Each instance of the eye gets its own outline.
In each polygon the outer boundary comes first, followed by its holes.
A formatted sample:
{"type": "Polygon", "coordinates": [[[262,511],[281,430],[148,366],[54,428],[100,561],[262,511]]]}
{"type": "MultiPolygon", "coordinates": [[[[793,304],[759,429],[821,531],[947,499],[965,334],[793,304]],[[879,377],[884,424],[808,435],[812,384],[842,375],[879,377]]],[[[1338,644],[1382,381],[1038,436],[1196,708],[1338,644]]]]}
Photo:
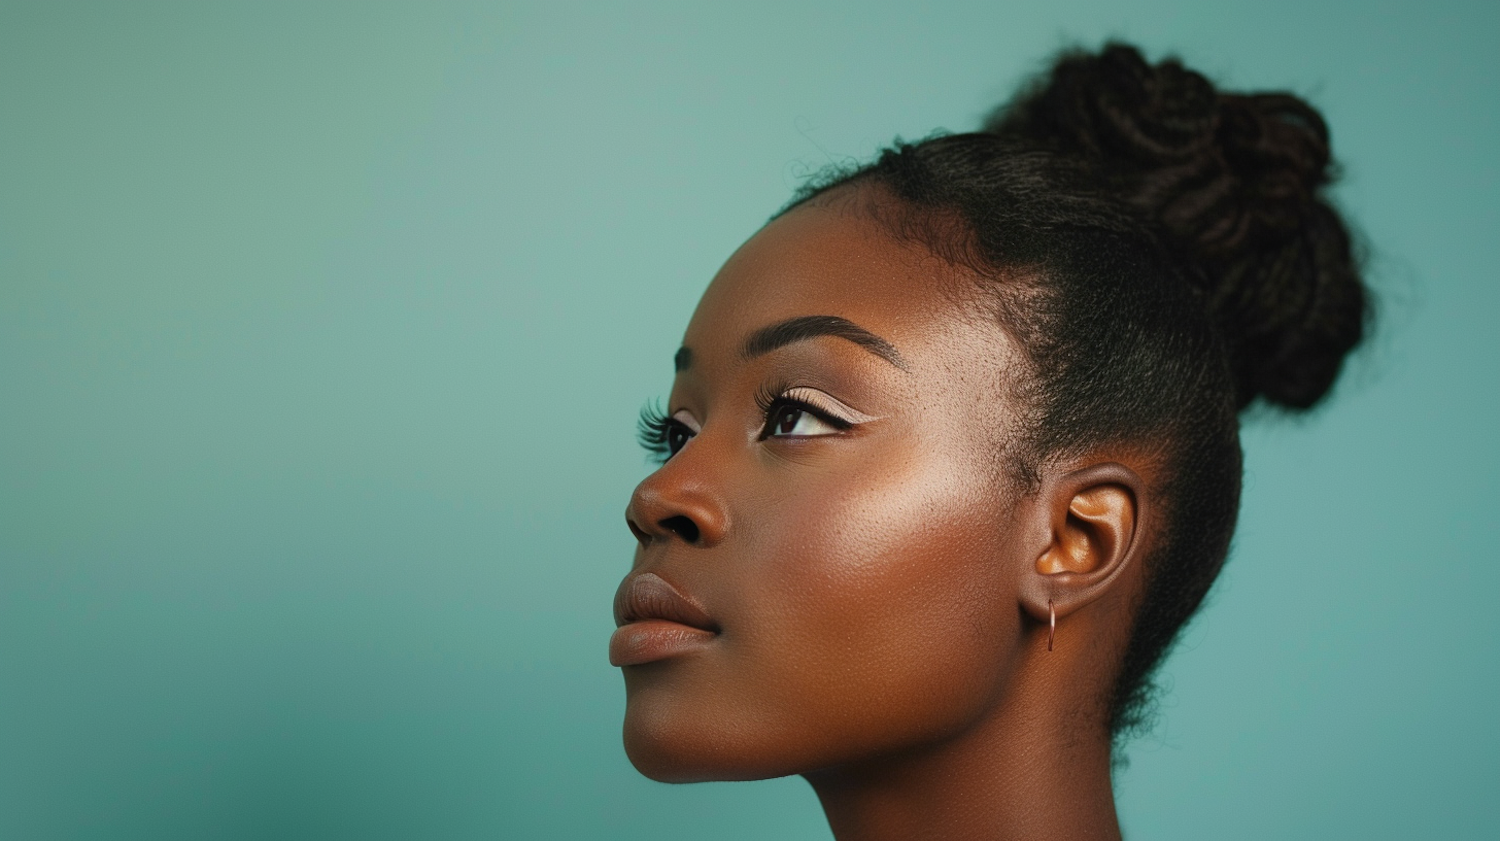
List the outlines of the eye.
{"type": "Polygon", "coordinates": [[[674,419],[669,419],[664,434],[665,444],[667,448],[667,457],[674,455],[696,434],[684,424],[674,419]]]}
{"type": "Polygon", "coordinates": [[[811,407],[796,401],[781,398],[772,403],[766,413],[766,424],[761,433],[761,438],[780,437],[812,437],[836,434],[851,426],[848,422],[826,416],[811,407]]]}
{"type": "Polygon", "coordinates": [[[695,436],[697,431],[688,421],[692,418],[683,409],[669,417],[653,405],[649,404],[642,409],[637,435],[642,446],[659,462],[664,462],[681,450],[688,440],[695,436]]]}

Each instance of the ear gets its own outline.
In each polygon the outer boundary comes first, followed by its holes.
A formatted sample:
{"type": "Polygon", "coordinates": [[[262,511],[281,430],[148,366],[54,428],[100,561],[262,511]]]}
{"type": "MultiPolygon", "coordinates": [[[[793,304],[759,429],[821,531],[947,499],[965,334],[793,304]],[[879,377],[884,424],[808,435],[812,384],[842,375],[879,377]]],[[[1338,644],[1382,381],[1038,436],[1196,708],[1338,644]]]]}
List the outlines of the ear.
{"type": "Polygon", "coordinates": [[[1116,461],[1088,466],[1044,479],[1035,513],[1046,520],[1047,541],[1032,570],[1025,571],[1020,593],[1023,608],[1037,621],[1047,623],[1051,612],[1059,619],[1102,596],[1121,579],[1121,574],[1134,563],[1146,512],[1143,506],[1145,483],[1135,471],[1116,461]]]}

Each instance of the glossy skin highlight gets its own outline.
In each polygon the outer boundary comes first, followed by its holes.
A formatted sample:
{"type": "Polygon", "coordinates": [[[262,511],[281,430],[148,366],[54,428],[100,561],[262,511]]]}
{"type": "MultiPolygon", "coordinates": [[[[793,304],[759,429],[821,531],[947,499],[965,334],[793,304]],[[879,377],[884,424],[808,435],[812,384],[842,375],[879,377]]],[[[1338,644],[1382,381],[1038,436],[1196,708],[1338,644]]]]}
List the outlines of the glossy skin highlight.
{"type": "Polygon", "coordinates": [[[1119,837],[1109,784],[1109,744],[1100,706],[1129,627],[1129,597],[1138,590],[1150,464],[1127,453],[1100,453],[1047,467],[1040,488],[1024,488],[1009,469],[1019,418],[1014,386],[1026,375],[1022,356],[985,308],[974,276],[890,235],[854,202],[805,205],[765,226],[730,259],[713,281],[692,318],[667,409],[686,442],[635,490],[626,515],[639,544],[631,571],[622,584],[611,656],[624,672],[628,700],[624,732],[627,754],[643,774],[664,781],[747,779],[803,774],[818,791],[837,838],[1119,837]],[[842,335],[821,335],[747,354],[746,340],[768,326],[815,315],[841,319],[888,343],[896,358],[842,335]],[[1058,651],[1046,652],[1048,604],[1059,618],[1058,651]],[[673,597],[702,612],[673,615],[673,597]]]}

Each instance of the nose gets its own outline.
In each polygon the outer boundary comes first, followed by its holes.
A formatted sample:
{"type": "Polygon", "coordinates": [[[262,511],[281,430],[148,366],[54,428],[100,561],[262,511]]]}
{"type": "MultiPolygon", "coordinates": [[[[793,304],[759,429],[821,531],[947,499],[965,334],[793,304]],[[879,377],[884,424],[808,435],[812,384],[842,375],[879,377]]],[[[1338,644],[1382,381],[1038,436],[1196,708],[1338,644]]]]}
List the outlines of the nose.
{"type": "Polygon", "coordinates": [[[675,457],[637,485],[626,510],[626,522],[643,549],[662,542],[677,541],[698,548],[705,548],[716,544],[723,538],[729,524],[724,504],[715,484],[680,457],[675,457]]]}

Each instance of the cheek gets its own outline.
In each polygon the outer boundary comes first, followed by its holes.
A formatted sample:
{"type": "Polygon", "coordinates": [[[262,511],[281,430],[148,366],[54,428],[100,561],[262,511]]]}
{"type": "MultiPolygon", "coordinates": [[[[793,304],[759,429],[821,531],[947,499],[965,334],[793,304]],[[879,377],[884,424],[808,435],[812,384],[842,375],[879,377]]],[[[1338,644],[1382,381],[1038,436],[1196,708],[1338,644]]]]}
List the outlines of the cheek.
{"type": "Polygon", "coordinates": [[[838,493],[786,500],[793,508],[777,519],[785,527],[754,554],[766,574],[754,579],[754,603],[763,607],[747,626],[746,658],[758,664],[754,671],[776,671],[784,700],[808,710],[817,730],[853,748],[874,749],[870,736],[895,742],[935,737],[967,724],[1002,691],[1020,628],[1004,512],[1009,508],[990,484],[949,471],[925,471],[922,475],[840,478],[838,493]]]}

